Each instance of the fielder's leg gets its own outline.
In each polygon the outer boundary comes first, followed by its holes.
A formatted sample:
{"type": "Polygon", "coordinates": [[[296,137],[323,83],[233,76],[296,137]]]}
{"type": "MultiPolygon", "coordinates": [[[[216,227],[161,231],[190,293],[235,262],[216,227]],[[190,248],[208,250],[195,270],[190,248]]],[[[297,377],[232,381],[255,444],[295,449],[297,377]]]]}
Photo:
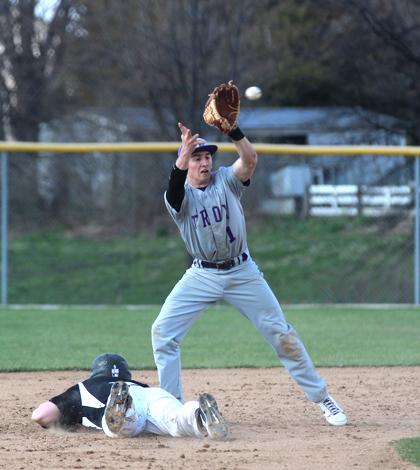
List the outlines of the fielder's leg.
{"type": "Polygon", "coordinates": [[[279,303],[254,262],[250,261],[242,266],[241,270],[237,270],[233,273],[232,289],[226,288],[224,299],[240,310],[254,325],[274,349],[278,357],[287,369],[293,378],[310,400],[317,403],[323,401],[327,396],[327,390],[324,380],[316,371],[311,359],[298,335],[291,325],[287,323],[279,303]]]}
{"type": "Polygon", "coordinates": [[[180,343],[199,314],[207,307],[209,303],[218,300],[222,294],[222,288],[213,280],[207,279],[203,269],[189,268],[167,298],[158,316],[152,326],[152,342],[154,358],[158,371],[160,386],[182,401],[183,395],[181,377],[180,343]]]}

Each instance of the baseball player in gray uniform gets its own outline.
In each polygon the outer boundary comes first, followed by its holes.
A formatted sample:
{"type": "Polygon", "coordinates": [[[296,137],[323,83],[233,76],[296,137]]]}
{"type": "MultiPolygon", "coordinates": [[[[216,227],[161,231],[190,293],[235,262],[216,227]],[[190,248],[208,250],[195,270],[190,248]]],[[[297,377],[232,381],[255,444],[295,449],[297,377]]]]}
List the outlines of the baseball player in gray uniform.
{"type": "Polygon", "coordinates": [[[303,344],[295,330],[286,320],[278,301],[252,258],[248,247],[244,214],[240,199],[248,187],[257,164],[257,154],[253,146],[237,126],[228,134],[236,147],[239,158],[230,166],[213,171],[213,157],[218,147],[205,141],[180,122],[181,142],[177,159],[170,175],[168,187],[164,199],[167,209],[178,227],[187,250],[193,258],[193,263],[170,293],[152,327],[152,342],[155,361],[159,373],[160,386],[182,401],[183,397],[181,377],[180,344],[193,323],[205,308],[216,301],[224,300],[238,309],[257,329],[271,346],[292,377],[310,400],[319,405],[328,423],[338,426],[346,424],[347,420],[345,413],[328,392],[324,380],[317,372],[303,344]]]}

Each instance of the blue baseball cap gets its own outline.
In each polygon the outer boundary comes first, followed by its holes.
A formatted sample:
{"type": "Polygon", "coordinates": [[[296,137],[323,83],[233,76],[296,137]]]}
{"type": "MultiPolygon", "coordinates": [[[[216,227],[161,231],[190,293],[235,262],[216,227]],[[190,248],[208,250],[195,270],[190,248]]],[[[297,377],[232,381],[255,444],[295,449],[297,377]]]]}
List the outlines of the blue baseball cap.
{"type": "MultiPolygon", "coordinates": [[[[199,152],[206,151],[210,153],[212,155],[214,155],[218,149],[218,146],[214,144],[209,144],[205,139],[199,138],[197,140],[198,144],[195,149],[194,148],[193,154],[199,152]]],[[[180,154],[182,147],[181,145],[178,150],[178,155],[180,154]]]]}

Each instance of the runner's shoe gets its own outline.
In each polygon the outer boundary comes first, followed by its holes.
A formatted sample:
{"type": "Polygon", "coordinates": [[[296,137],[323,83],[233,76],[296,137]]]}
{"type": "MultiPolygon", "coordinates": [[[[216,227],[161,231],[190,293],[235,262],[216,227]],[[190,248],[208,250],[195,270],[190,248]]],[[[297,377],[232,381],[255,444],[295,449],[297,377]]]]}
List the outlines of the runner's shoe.
{"type": "Polygon", "coordinates": [[[129,393],[129,388],[128,384],[122,381],[117,381],[112,386],[105,410],[105,421],[110,431],[116,434],[120,431],[124,423],[127,411],[132,406],[132,398],[129,393]]]}
{"type": "Polygon", "coordinates": [[[347,418],[344,412],[334,399],[329,395],[322,402],[318,403],[318,405],[324,413],[325,418],[329,424],[337,426],[341,426],[347,424],[347,418]]]}
{"type": "Polygon", "coordinates": [[[199,395],[199,409],[197,415],[197,423],[199,428],[203,433],[203,435],[212,439],[217,439],[222,440],[227,438],[229,431],[228,425],[219,410],[215,399],[211,394],[206,393],[199,395]]]}

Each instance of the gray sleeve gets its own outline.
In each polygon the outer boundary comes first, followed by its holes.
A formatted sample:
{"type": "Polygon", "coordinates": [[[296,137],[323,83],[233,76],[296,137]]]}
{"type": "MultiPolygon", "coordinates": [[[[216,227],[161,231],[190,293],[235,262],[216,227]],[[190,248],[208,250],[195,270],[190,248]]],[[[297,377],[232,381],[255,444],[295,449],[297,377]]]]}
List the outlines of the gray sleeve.
{"type": "Polygon", "coordinates": [[[220,171],[220,176],[233,193],[237,195],[240,199],[244,193],[246,189],[249,185],[249,179],[248,182],[243,182],[235,175],[233,169],[233,165],[228,167],[221,167],[219,171],[220,171]]]}

